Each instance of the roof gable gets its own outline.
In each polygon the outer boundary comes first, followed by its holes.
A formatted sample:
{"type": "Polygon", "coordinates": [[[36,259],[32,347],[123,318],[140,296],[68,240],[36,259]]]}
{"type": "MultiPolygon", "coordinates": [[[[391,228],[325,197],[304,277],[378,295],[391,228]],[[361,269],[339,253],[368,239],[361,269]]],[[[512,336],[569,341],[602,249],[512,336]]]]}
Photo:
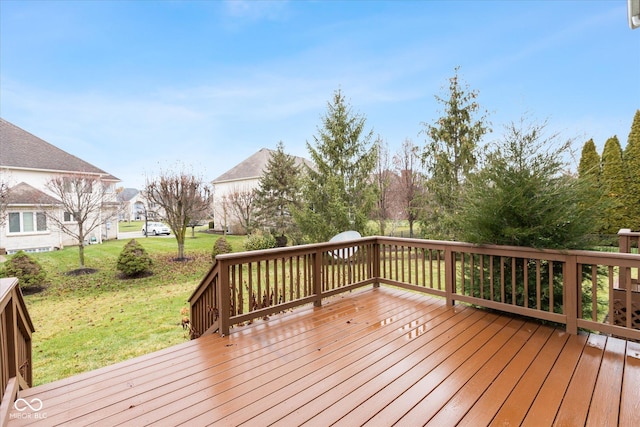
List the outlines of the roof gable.
{"type": "Polygon", "coordinates": [[[116,195],[116,197],[117,201],[122,202],[127,202],[131,200],[137,195],[140,193],[138,189],[132,188],[125,188],[120,192],[116,195]]]}
{"type": "MultiPolygon", "coordinates": [[[[262,175],[268,164],[270,158],[275,151],[266,148],[262,148],[257,152],[234,167],[221,175],[212,182],[217,183],[232,181],[255,179],[259,179],[262,175]]],[[[307,160],[300,157],[294,156],[295,163],[298,167],[302,164],[308,164],[307,160]]]]}
{"type": "Polygon", "coordinates": [[[22,182],[10,188],[7,199],[7,205],[34,205],[38,204],[53,205],[60,204],[60,201],[53,197],[23,182],[22,182]]]}
{"type": "Polygon", "coordinates": [[[103,179],[119,181],[117,178],[81,159],[64,151],[5,120],[0,117],[0,167],[18,168],[40,170],[57,171],[71,173],[85,173],[101,175],[103,179]]]}

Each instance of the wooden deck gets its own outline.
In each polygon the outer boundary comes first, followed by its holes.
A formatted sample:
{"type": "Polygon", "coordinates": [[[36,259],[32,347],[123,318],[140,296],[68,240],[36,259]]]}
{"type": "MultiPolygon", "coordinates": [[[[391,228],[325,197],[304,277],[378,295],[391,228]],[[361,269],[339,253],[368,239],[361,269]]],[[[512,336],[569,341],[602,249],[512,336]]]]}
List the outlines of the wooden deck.
{"type": "Polygon", "coordinates": [[[102,426],[247,425],[373,426],[460,425],[549,425],[640,426],[640,344],[598,335],[571,335],[523,318],[506,316],[461,305],[448,309],[441,299],[387,287],[369,288],[326,300],[322,308],[304,307],[232,330],[230,337],[208,336],[125,362],[19,392],[24,402],[43,402],[40,411],[12,411],[8,425],[98,425],[102,426]]]}

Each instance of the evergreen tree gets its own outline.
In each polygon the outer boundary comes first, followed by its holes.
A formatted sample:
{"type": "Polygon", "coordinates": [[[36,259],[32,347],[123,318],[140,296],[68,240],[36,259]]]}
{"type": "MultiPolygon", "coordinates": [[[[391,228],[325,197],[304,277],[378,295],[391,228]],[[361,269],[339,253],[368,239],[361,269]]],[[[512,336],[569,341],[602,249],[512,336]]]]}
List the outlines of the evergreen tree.
{"type": "MultiPolygon", "coordinates": [[[[557,135],[545,136],[544,131],[546,124],[526,126],[522,124],[508,127],[503,140],[488,156],[484,167],[478,173],[470,175],[465,186],[461,208],[458,218],[461,238],[472,243],[510,245],[556,249],[581,249],[588,248],[597,223],[594,219],[600,212],[600,207],[591,203],[593,189],[588,180],[578,179],[565,172],[567,167],[563,160],[570,148],[571,141],[560,142],[557,135]]],[[[495,279],[492,300],[501,301],[515,299],[518,305],[524,305],[525,298],[531,308],[540,301],[542,309],[561,313],[563,309],[563,269],[561,264],[544,262],[534,267],[529,263],[518,262],[507,257],[496,257],[486,263],[479,261],[488,276],[491,268],[502,268],[506,277],[514,277],[514,288],[508,287],[501,291],[500,277],[495,279]],[[547,287],[537,296],[533,269],[542,277],[553,277],[553,300],[547,287]],[[529,279],[525,289],[525,278],[529,279]]],[[[590,307],[590,300],[583,294],[584,307],[590,307]]]]}
{"type": "Polygon", "coordinates": [[[606,197],[602,190],[601,179],[601,159],[596,149],[595,144],[591,138],[583,145],[578,171],[578,178],[586,186],[591,188],[591,197],[587,198],[583,203],[588,206],[592,206],[597,205],[602,207],[596,219],[597,224],[596,231],[601,233],[606,228],[605,213],[603,202],[606,202],[606,197]]]}
{"type": "Polygon", "coordinates": [[[599,155],[597,152],[593,139],[589,139],[583,146],[578,170],[579,178],[591,178],[596,186],[599,181],[601,172],[600,170],[601,166],[601,160],[599,155]]]}
{"type": "Polygon", "coordinates": [[[455,68],[455,76],[449,79],[449,99],[436,96],[436,100],[444,106],[444,115],[431,124],[424,123],[427,141],[422,158],[428,176],[427,187],[432,199],[430,209],[426,210],[428,217],[423,220],[422,232],[426,230],[430,237],[447,238],[455,238],[454,221],[455,213],[458,208],[462,185],[470,172],[476,168],[478,144],[482,137],[490,130],[484,116],[476,119],[475,116],[481,108],[476,100],[479,93],[462,86],[458,74],[459,68],[455,68]]]}
{"type": "Polygon", "coordinates": [[[261,178],[254,203],[256,210],[256,219],[261,226],[269,229],[280,237],[287,235],[295,234],[295,226],[292,215],[293,208],[299,207],[300,179],[300,169],[296,164],[295,158],[285,153],[283,142],[279,142],[276,149],[271,155],[261,178]]]}
{"type": "Polygon", "coordinates": [[[626,228],[628,221],[625,211],[624,199],[627,189],[622,154],[622,150],[617,136],[613,136],[606,141],[602,156],[602,170],[601,181],[603,190],[608,203],[603,213],[603,232],[606,234],[617,234],[620,228],[626,228]]]}
{"type": "Polygon", "coordinates": [[[570,146],[570,142],[559,143],[557,134],[545,138],[544,131],[546,125],[511,124],[506,130],[504,140],[488,155],[485,167],[477,173],[471,175],[465,188],[462,205],[458,217],[461,238],[471,243],[509,245],[556,249],[585,249],[589,243],[588,239],[598,222],[593,219],[601,210],[591,202],[593,190],[587,181],[577,179],[565,173],[566,165],[563,161],[570,146]]]}
{"type": "Polygon", "coordinates": [[[630,228],[636,231],[640,231],[640,110],[637,110],[634,117],[624,154],[624,166],[627,176],[628,189],[625,200],[625,203],[629,221],[625,228],[630,228]]]}
{"type": "Polygon", "coordinates": [[[366,118],[353,112],[339,89],[334,94],[332,102],[328,103],[327,111],[322,120],[322,126],[318,128],[318,135],[313,137],[313,144],[306,142],[314,167],[307,167],[303,188],[304,207],[295,211],[294,217],[305,238],[312,242],[326,241],[337,233],[347,230],[355,230],[365,235],[368,220],[376,199],[376,188],[370,180],[375,168],[377,157],[377,150],[371,142],[373,131],[364,134],[366,118]]]}

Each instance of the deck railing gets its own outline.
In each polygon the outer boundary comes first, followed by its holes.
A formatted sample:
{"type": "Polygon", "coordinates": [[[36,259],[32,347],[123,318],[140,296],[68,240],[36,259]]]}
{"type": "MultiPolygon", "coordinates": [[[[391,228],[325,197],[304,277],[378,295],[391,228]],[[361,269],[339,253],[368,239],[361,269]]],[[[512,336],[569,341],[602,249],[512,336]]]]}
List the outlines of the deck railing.
{"type": "Polygon", "coordinates": [[[347,242],[310,245],[268,250],[219,255],[215,264],[190,298],[193,336],[216,332],[226,335],[232,325],[247,322],[311,302],[318,306],[325,297],[366,285],[394,285],[443,297],[450,306],[457,301],[566,325],[567,332],[575,333],[582,328],[632,339],[640,340],[640,327],[634,323],[634,316],[640,316],[632,289],[620,285],[637,282],[640,269],[640,255],[589,251],[562,251],[489,245],[481,246],[466,243],[383,237],[369,237],[347,242]],[[619,313],[632,313],[621,321],[619,313]]]}
{"type": "Polygon", "coordinates": [[[31,339],[34,328],[28,313],[16,278],[0,278],[0,414],[0,420],[8,420],[8,414],[11,409],[19,390],[32,386],[32,356],[31,339]]]}

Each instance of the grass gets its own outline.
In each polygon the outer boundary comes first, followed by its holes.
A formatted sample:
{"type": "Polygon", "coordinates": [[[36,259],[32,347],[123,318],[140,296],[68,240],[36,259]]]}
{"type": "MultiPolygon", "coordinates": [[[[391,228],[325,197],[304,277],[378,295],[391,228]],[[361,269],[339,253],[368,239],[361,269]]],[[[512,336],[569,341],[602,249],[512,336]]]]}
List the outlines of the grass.
{"type": "MultiPolygon", "coordinates": [[[[121,279],[115,268],[117,258],[122,248],[131,239],[107,241],[100,245],[90,245],[85,248],[86,267],[99,270],[94,274],[71,276],[66,273],[78,267],[78,247],[70,247],[55,252],[32,254],[47,271],[50,284],[44,292],[25,296],[26,304],[36,330],[33,336],[33,363],[34,385],[45,383],[145,354],[180,343],[188,339],[188,334],[181,327],[181,310],[188,307],[188,297],[211,265],[211,249],[218,236],[197,232],[195,239],[188,236],[185,242],[185,254],[190,260],[180,263],[173,259],[177,254],[177,244],[174,238],[153,237],[137,239],[150,254],[154,262],[153,275],[136,279],[121,279]]],[[[244,236],[226,236],[236,252],[243,249],[244,236]]]]}

